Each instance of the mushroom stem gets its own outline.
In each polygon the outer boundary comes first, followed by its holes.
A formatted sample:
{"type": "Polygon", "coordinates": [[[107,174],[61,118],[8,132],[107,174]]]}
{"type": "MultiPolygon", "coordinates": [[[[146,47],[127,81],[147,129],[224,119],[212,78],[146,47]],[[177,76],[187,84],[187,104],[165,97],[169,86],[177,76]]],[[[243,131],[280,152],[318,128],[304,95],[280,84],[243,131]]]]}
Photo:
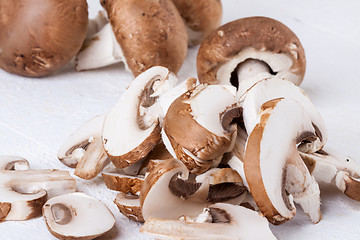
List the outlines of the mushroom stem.
{"type": "Polygon", "coordinates": [[[86,40],[82,48],[76,57],[76,71],[81,71],[103,67],[120,62],[122,62],[125,64],[125,68],[128,69],[125,57],[121,48],[116,39],[111,26],[108,22],[102,29],[91,37],[86,40]]]}

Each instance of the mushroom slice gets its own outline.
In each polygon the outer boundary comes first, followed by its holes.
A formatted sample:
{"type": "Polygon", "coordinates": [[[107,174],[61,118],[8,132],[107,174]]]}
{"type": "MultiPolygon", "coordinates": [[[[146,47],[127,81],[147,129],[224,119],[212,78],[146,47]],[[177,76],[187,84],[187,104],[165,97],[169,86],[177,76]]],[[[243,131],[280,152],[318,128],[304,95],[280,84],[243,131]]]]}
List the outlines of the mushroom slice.
{"type": "Polygon", "coordinates": [[[274,75],[292,82],[297,85],[301,83],[304,76],[306,63],[304,50],[297,36],[286,26],[280,22],[270,18],[262,17],[249,17],[236,20],[228,23],[211,32],[204,40],[201,45],[197,57],[197,70],[200,83],[232,85],[240,89],[246,89],[257,81],[274,75]]]}
{"type": "Polygon", "coordinates": [[[278,98],[283,98],[296,100],[304,109],[309,116],[314,126],[317,135],[320,141],[316,144],[311,144],[317,148],[313,149],[308,149],[304,150],[304,147],[301,147],[302,151],[310,151],[314,152],[322,148],[325,144],[327,140],[327,130],[323,119],[309,98],[303,90],[292,83],[276,77],[266,79],[262,80],[253,85],[247,92],[240,97],[240,102],[243,102],[243,118],[246,129],[250,134],[255,125],[259,114],[261,110],[261,105],[270,100],[278,98]]]}
{"type": "Polygon", "coordinates": [[[7,155],[5,156],[0,156],[0,170],[29,170],[30,168],[29,162],[24,158],[17,156],[13,156],[7,155]]]}
{"type": "Polygon", "coordinates": [[[199,0],[195,1],[189,0],[172,0],[177,8],[185,23],[188,35],[188,42],[189,46],[194,46],[200,44],[203,39],[213,30],[220,26],[222,17],[222,8],[221,1],[215,0],[199,0]]]}
{"type": "MultiPolygon", "coordinates": [[[[296,101],[289,99],[274,99],[262,105],[258,122],[249,136],[247,143],[244,161],[244,169],[248,185],[255,201],[260,210],[271,223],[276,224],[282,223],[292,218],[296,212],[292,195],[287,196],[286,189],[287,171],[291,171],[295,173],[304,174],[303,169],[298,169],[302,161],[297,150],[297,144],[302,141],[314,142],[316,138],[316,132],[310,119],[301,106],[296,101]],[[289,161],[294,161],[293,170],[287,167],[289,161]]],[[[308,175],[299,175],[290,180],[295,184],[301,184],[302,191],[305,195],[312,190],[313,182],[306,180],[308,175]]],[[[313,201],[318,202],[319,198],[314,190],[313,198],[306,202],[313,207],[313,201]]],[[[301,187],[296,186],[295,190],[301,187]]]]}
{"type": "Polygon", "coordinates": [[[118,193],[114,201],[114,202],[117,206],[120,212],[130,219],[134,221],[140,222],[144,222],[144,220],[142,214],[140,203],[140,199],[138,195],[124,194],[126,193],[121,192],[119,193],[118,193]]]}
{"type": "Polygon", "coordinates": [[[26,220],[40,215],[42,206],[46,202],[46,197],[50,197],[65,193],[74,192],[76,187],[76,183],[74,179],[70,177],[69,172],[57,170],[20,170],[12,171],[2,170],[0,173],[0,220],[26,220]]]}
{"type": "Polygon", "coordinates": [[[252,240],[254,239],[276,239],[270,230],[268,221],[260,214],[244,207],[222,203],[218,203],[207,207],[202,215],[206,214],[206,218],[201,222],[190,222],[178,220],[169,220],[154,218],[149,218],[141,228],[140,231],[157,239],[171,239],[175,238],[184,239],[246,239],[252,240]]]}
{"type": "Polygon", "coordinates": [[[88,6],[86,0],[73,1],[71,0],[60,0],[38,1],[19,0],[17,1],[2,1],[0,13],[1,17],[0,22],[0,67],[8,72],[28,77],[40,77],[48,75],[56,71],[69,62],[76,55],[85,39],[86,35],[88,19],[88,6]]]}
{"type": "Polygon", "coordinates": [[[48,200],[43,207],[43,216],[46,224],[51,234],[60,239],[84,239],[88,240],[93,239],[109,231],[115,225],[115,219],[111,211],[107,208],[105,204],[98,200],[83,193],[77,192],[54,197],[48,200]]]}
{"type": "Polygon", "coordinates": [[[222,125],[222,116],[228,107],[233,106],[236,102],[234,96],[235,92],[235,88],[217,85],[209,86],[203,84],[183,94],[172,103],[168,110],[164,119],[163,128],[164,131],[163,138],[164,143],[171,154],[175,154],[177,158],[185,163],[189,170],[193,173],[199,174],[204,172],[211,167],[216,159],[221,159],[224,153],[231,151],[236,134],[236,125],[230,126],[225,130],[222,125]]]}
{"type": "Polygon", "coordinates": [[[137,176],[132,176],[116,173],[106,172],[102,172],[102,175],[105,185],[111,190],[119,191],[125,193],[130,193],[134,195],[139,195],[140,193],[141,188],[144,181],[144,176],[139,175],[137,176]]]}
{"type": "Polygon", "coordinates": [[[154,147],[161,140],[159,118],[163,113],[160,105],[157,100],[160,95],[165,92],[174,87],[177,81],[176,76],[167,69],[159,66],[151,68],[139,75],[122,95],[114,108],[106,115],[102,133],[103,145],[110,159],[116,167],[121,168],[127,167],[144,158],[154,147]]]}
{"type": "Polygon", "coordinates": [[[336,184],[337,187],[346,195],[351,198],[355,200],[360,201],[360,164],[355,160],[350,157],[340,153],[330,148],[326,147],[321,150],[317,152],[313,153],[306,153],[300,152],[301,157],[307,165],[311,173],[317,181],[336,184]]]}
{"type": "Polygon", "coordinates": [[[103,10],[100,11],[99,10],[97,15],[96,15],[94,19],[89,19],[88,23],[87,32],[87,39],[90,38],[102,29],[109,21],[107,17],[107,13],[103,10]]]}
{"type": "Polygon", "coordinates": [[[101,132],[104,121],[105,115],[97,115],[86,122],[72,134],[71,134],[60,148],[58,152],[58,159],[64,164],[69,167],[75,168],[80,160],[82,159],[88,147],[92,141],[96,138],[101,136],[101,132]]]}

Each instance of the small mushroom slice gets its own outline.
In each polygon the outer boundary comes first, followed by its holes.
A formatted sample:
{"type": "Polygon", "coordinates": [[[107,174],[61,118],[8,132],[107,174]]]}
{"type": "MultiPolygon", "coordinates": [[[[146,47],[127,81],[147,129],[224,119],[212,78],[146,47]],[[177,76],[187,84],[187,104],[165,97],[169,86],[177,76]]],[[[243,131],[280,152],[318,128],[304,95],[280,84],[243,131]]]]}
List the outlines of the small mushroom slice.
{"type": "Polygon", "coordinates": [[[277,239],[270,230],[268,221],[260,214],[244,207],[222,203],[218,203],[205,208],[206,218],[200,217],[203,218],[203,222],[190,222],[178,220],[170,220],[155,218],[149,218],[141,228],[140,231],[157,239],[173,239],[177,238],[182,239],[231,239],[252,240],[256,239],[260,240],[265,239],[277,239]]]}
{"type": "Polygon", "coordinates": [[[125,194],[130,193],[134,195],[139,195],[144,181],[144,176],[139,175],[135,176],[131,176],[123,174],[111,172],[102,172],[102,177],[104,182],[107,187],[111,190],[119,191],[125,193],[125,194]]]}
{"type": "Polygon", "coordinates": [[[302,146],[300,147],[302,151],[314,152],[322,148],[327,143],[327,131],[326,126],[320,114],[309,98],[303,90],[292,83],[276,77],[266,79],[262,80],[253,85],[245,94],[241,96],[239,101],[243,103],[243,120],[247,133],[251,133],[256,123],[262,104],[270,100],[278,98],[283,98],[296,100],[304,109],[309,116],[316,130],[316,133],[320,141],[317,141],[316,144],[312,144],[311,146],[315,146],[315,149],[306,149],[302,146]]]}
{"type": "Polygon", "coordinates": [[[0,170],[29,170],[30,168],[29,162],[26,159],[19,156],[3,155],[5,156],[0,156],[0,170]]]}
{"type": "Polygon", "coordinates": [[[80,49],[86,35],[88,19],[88,6],[86,0],[73,1],[71,0],[51,0],[47,1],[29,0],[25,0],[11,1],[1,0],[0,18],[0,67],[8,72],[28,77],[40,77],[48,75],[56,71],[69,62],[77,53],[80,49]]]}
{"type": "Polygon", "coordinates": [[[306,153],[300,152],[301,157],[307,165],[311,173],[317,181],[322,182],[335,184],[345,195],[355,200],[360,201],[360,163],[350,157],[340,153],[330,148],[326,147],[321,150],[317,152],[313,153],[306,153]]]}
{"type": "Polygon", "coordinates": [[[221,1],[217,0],[199,0],[195,1],[189,0],[172,0],[174,3],[185,23],[186,28],[188,35],[188,46],[194,46],[200,44],[203,39],[213,30],[220,26],[222,17],[222,8],[221,1]]]}
{"type": "Polygon", "coordinates": [[[175,154],[177,158],[185,163],[189,170],[193,173],[199,174],[203,173],[211,167],[216,165],[225,152],[229,152],[233,146],[236,134],[236,125],[231,125],[224,129],[222,123],[222,116],[228,107],[233,106],[236,102],[234,96],[235,92],[235,88],[217,85],[209,86],[203,84],[183,94],[172,103],[168,110],[164,119],[163,128],[164,131],[163,138],[164,143],[171,155],[175,154]]]}
{"type": "Polygon", "coordinates": [[[227,23],[211,33],[205,38],[200,47],[197,57],[197,70],[200,83],[232,85],[243,91],[257,81],[274,75],[292,82],[297,85],[301,83],[304,76],[306,63],[304,50],[297,36],[286,26],[280,22],[270,18],[262,17],[249,17],[240,19],[227,23]]]}
{"type": "Polygon", "coordinates": [[[99,11],[98,12],[94,19],[90,19],[88,20],[87,35],[87,39],[90,38],[102,29],[109,21],[107,17],[107,13],[103,10],[99,11]]]}
{"type": "Polygon", "coordinates": [[[318,189],[312,189],[315,183],[307,178],[303,171],[307,171],[306,167],[300,169],[302,161],[297,150],[297,144],[302,141],[314,142],[316,138],[316,132],[310,119],[301,106],[296,101],[289,99],[274,99],[262,105],[261,112],[256,125],[249,136],[247,143],[244,161],[244,168],[247,181],[252,195],[257,205],[266,218],[273,224],[280,224],[292,218],[296,212],[292,195],[287,196],[286,187],[287,177],[289,176],[288,171],[301,174],[299,176],[295,176],[288,181],[296,185],[292,190],[302,189],[302,193],[306,195],[312,192],[312,196],[307,199],[303,198],[309,205],[311,209],[316,208],[320,199],[318,189]],[[289,161],[294,161],[293,168],[295,169],[288,168],[289,161]]]}
{"type": "Polygon", "coordinates": [[[77,192],[54,197],[48,200],[43,207],[43,216],[46,224],[51,234],[60,239],[81,239],[88,240],[93,239],[109,231],[115,225],[115,219],[111,211],[107,208],[105,204],[98,200],[83,193],[77,192]]]}
{"type": "Polygon", "coordinates": [[[45,202],[47,197],[52,197],[61,194],[72,192],[74,192],[76,187],[76,183],[74,179],[70,177],[69,172],[58,170],[18,170],[14,171],[8,170],[1,170],[0,175],[0,221],[7,220],[26,220],[40,215],[42,206],[45,202]]]}
{"type": "Polygon", "coordinates": [[[75,168],[80,160],[82,159],[88,147],[93,140],[98,137],[101,136],[101,132],[104,121],[105,115],[97,115],[86,122],[72,134],[71,134],[60,148],[58,152],[58,159],[64,164],[69,167],[75,168]]]}
{"type": "Polygon", "coordinates": [[[130,219],[134,221],[140,222],[144,222],[144,220],[142,214],[140,203],[140,199],[138,195],[124,194],[126,193],[121,192],[119,193],[118,193],[114,201],[114,202],[117,206],[120,212],[130,219]]]}
{"type": "Polygon", "coordinates": [[[158,66],[147,70],[138,76],[121,96],[115,107],[106,115],[103,127],[102,136],[104,148],[115,167],[122,168],[129,166],[142,159],[154,148],[161,138],[160,132],[161,130],[159,119],[163,114],[162,109],[157,100],[161,94],[167,91],[175,86],[177,81],[176,76],[167,69],[163,67],[158,66]]]}

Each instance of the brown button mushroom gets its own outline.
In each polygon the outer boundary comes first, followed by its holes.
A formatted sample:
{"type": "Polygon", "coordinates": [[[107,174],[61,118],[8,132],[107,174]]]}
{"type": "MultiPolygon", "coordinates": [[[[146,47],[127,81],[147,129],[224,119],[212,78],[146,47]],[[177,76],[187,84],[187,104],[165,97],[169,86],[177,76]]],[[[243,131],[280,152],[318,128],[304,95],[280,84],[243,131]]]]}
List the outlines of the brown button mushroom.
{"type": "Polygon", "coordinates": [[[109,63],[107,64],[123,61],[127,67],[136,76],[151,67],[156,66],[164,66],[176,74],[184,62],[187,51],[187,36],[184,24],[176,8],[171,0],[166,0],[158,1],[152,0],[148,1],[138,0],[105,0],[100,2],[106,11],[107,11],[111,26],[105,26],[93,39],[88,42],[83,50],[77,57],[77,70],[83,70],[100,67],[106,65],[99,58],[109,63]]]}
{"type": "Polygon", "coordinates": [[[189,0],[173,0],[175,5],[183,19],[187,28],[189,46],[194,46],[200,44],[203,39],[213,30],[220,26],[222,18],[222,6],[220,0],[195,0],[197,1],[189,0]]]}
{"type": "Polygon", "coordinates": [[[207,36],[202,43],[199,50],[197,58],[197,70],[200,83],[233,85],[239,88],[247,88],[250,83],[271,76],[275,75],[290,81],[298,85],[301,83],[305,72],[305,57],[304,50],[298,38],[288,27],[276,20],[264,17],[249,17],[230,22],[222,26],[207,36]]]}
{"type": "Polygon", "coordinates": [[[70,61],[80,49],[83,42],[86,36],[88,17],[87,4],[86,0],[73,1],[69,0],[53,0],[49,1],[29,0],[10,1],[0,0],[0,17],[0,67],[8,72],[29,77],[39,77],[51,74],[70,61]]]}

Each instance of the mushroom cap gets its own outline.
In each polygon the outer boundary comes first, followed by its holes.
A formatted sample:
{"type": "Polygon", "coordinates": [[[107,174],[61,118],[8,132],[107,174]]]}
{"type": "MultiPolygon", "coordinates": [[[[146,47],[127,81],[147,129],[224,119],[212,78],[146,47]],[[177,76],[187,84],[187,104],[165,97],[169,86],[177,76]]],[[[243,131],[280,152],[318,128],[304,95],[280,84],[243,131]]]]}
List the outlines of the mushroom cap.
{"type": "Polygon", "coordinates": [[[70,61],[76,54],[79,50],[86,36],[88,17],[87,4],[86,0],[75,1],[67,0],[53,0],[49,1],[29,0],[9,1],[1,0],[0,18],[0,67],[11,73],[29,77],[39,77],[51,74],[70,61]]]}
{"type": "Polygon", "coordinates": [[[298,38],[287,26],[276,20],[264,17],[250,17],[240,19],[227,23],[211,33],[205,38],[200,47],[197,57],[197,72],[200,83],[219,84],[230,84],[231,73],[235,70],[238,64],[248,59],[255,59],[263,61],[268,64],[272,71],[282,78],[284,78],[298,85],[301,83],[305,73],[305,67],[306,63],[304,50],[298,38]]]}
{"type": "MultiPolygon", "coordinates": [[[[289,99],[276,99],[265,103],[262,107],[258,122],[249,136],[246,147],[244,162],[244,168],[247,181],[251,192],[257,205],[261,211],[269,221],[275,224],[279,224],[292,218],[295,214],[296,210],[293,203],[291,195],[287,196],[285,191],[286,175],[286,167],[289,159],[301,160],[295,144],[305,140],[312,141],[316,138],[315,131],[311,121],[300,105],[296,101],[289,99]]],[[[303,186],[305,191],[308,186],[303,186]]]]}
{"type": "Polygon", "coordinates": [[[211,167],[214,160],[222,156],[225,152],[229,151],[236,134],[236,128],[230,128],[229,131],[225,130],[222,125],[222,115],[226,109],[235,103],[234,94],[235,88],[224,86],[212,86],[200,85],[195,88],[183,94],[171,104],[164,119],[163,128],[166,138],[163,138],[164,143],[171,154],[175,154],[177,158],[185,163],[192,173],[202,173],[211,167]]]}
{"type": "Polygon", "coordinates": [[[189,46],[194,46],[200,44],[204,37],[206,37],[209,33],[215,29],[220,26],[222,18],[222,5],[220,0],[199,0],[195,1],[191,0],[173,0],[174,3],[185,23],[188,29],[189,46]]]}
{"type": "Polygon", "coordinates": [[[123,174],[110,172],[102,172],[102,177],[105,184],[108,189],[118,191],[125,193],[125,194],[130,193],[134,195],[138,195],[139,194],[142,187],[142,185],[144,181],[144,176],[139,175],[137,176],[131,176],[123,174]]]}
{"type": "Polygon", "coordinates": [[[161,108],[150,109],[156,107],[158,97],[163,92],[171,88],[176,84],[177,80],[176,76],[164,67],[157,66],[149,69],[136,77],[125,92],[121,96],[118,102],[112,110],[106,114],[102,132],[103,146],[109,157],[116,167],[123,168],[133,164],[142,159],[154,148],[161,138],[160,131],[161,131],[159,117],[162,115],[161,108]]]}
{"type": "Polygon", "coordinates": [[[140,222],[144,222],[141,209],[139,196],[135,195],[131,195],[122,192],[118,193],[114,201],[114,202],[117,206],[120,212],[130,219],[134,221],[140,222]]]}
{"type": "Polygon", "coordinates": [[[177,73],[185,59],[187,51],[187,36],[184,24],[179,14],[171,0],[161,0],[163,1],[151,0],[146,1],[140,0],[109,0],[101,2],[107,13],[117,40],[120,45],[126,60],[128,66],[135,77],[152,66],[163,66],[169,68],[172,72],[177,73]]]}
{"type": "Polygon", "coordinates": [[[60,239],[77,239],[88,240],[93,239],[103,234],[111,229],[115,223],[115,219],[111,211],[107,208],[105,204],[98,200],[83,193],[77,192],[54,197],[48,200],[43,207],[43,217],[50,232],[56,237],[60,239]]]}

